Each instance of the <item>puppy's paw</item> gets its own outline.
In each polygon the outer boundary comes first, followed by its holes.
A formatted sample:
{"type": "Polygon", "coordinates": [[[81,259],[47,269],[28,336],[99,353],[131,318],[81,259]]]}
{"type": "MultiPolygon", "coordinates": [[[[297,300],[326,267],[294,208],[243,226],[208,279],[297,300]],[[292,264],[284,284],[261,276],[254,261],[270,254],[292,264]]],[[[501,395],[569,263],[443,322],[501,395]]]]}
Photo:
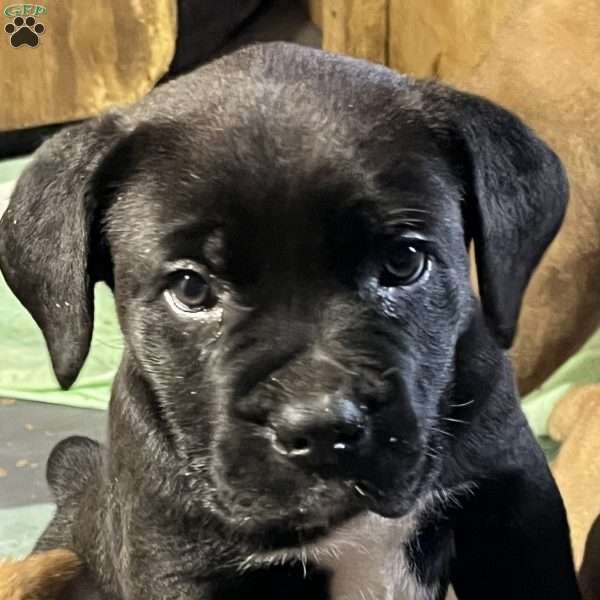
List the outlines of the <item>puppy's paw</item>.
{"type": "Polygon", "coordinates": [[[76,577],[79,572],[81,565],[77,556],[68,550],[58,549],[35,554],[21,561],[11,560],[0,560],[0,600],[63,600],[65,590],[76,577]]]}
{"type": "Polygon", "coordinates": [[[102,452],[100,444],[92,439],[80,436],[72,436],[61,441],[55,446],[50,455],[47,464],[46,475],[49,486],[59,507],[71,498],[78,495],[98,474],[101,467],[102,457],[102,452]]]}

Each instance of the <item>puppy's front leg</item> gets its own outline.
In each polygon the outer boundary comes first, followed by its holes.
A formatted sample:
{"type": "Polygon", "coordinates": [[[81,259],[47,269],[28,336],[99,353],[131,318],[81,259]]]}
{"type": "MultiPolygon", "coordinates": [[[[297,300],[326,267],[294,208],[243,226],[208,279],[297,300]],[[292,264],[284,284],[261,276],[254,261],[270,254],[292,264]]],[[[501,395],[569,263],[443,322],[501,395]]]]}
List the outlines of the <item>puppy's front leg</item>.
{"type": "Polygon", "coordinates": [[[542,453],[529,431],[527,440],[519,440],[518,454],[528,458],[524,463],[480,483],[478,491],[460,513],[454,530],[455,554],[451,571],[451,578],[459,600],[576,600],[580,598],[572,558],[565,510],[557,488],[542,453]]]}

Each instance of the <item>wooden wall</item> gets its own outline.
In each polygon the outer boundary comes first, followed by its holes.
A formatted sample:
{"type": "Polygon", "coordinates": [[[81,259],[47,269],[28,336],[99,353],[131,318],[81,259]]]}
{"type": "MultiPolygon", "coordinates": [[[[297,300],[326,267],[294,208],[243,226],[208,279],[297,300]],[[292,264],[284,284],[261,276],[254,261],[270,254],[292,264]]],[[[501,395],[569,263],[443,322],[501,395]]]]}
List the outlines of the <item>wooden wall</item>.
{"type": "Polygon", "coordinates": [[[2,12],[9,3],[4,3],[0,11],[0,130],[8,130],[79,119],[91,116],[114,104],[128,104],[144,96],[168,69],[175,50],[176,12],[175,0],[104,0],[100,1],[64,0],[57,2],[45,0],[34,0],[47,11],[36,18],[46,27],[37,47],[22,45],[16,48],[11,46],[10,37],[3,28],[14,20],[2,12]]]}

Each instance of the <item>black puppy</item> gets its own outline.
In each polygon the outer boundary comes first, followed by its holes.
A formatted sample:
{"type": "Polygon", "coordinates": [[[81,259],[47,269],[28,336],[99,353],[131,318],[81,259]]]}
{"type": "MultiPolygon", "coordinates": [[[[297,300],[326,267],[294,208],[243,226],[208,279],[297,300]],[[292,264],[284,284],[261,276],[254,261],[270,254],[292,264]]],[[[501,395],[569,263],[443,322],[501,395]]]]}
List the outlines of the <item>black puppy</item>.
{"type": "Polygon", "coordinates": [[[570,600],[578,597],[563,504],[549,470],[520,409],[507,356],[527,280],[561,224],[567,197],[567,181],[557,157],[514,116],[485,100],[430,82],[418,82],[372,64],[285,44],[257,45],[223,58],[160,89],[138,105],[67,130],[45,143],[20,179],[0,225],[0,261],[8,283],[42,328],[59,382],[71,386],[85,359],[92,331],[94,283],[103,279],[113,288],[126,348],[112,392],[108,447],[80,438],[62,441],[49,460],[48,475],[59,509],[38,547],[70,546],[83,557],[99,597],[128,599],[442,599],[451,581],[460,600],[570,600]],[[468,245],[474,239],[482,304],[470,289],[468,245]]]}

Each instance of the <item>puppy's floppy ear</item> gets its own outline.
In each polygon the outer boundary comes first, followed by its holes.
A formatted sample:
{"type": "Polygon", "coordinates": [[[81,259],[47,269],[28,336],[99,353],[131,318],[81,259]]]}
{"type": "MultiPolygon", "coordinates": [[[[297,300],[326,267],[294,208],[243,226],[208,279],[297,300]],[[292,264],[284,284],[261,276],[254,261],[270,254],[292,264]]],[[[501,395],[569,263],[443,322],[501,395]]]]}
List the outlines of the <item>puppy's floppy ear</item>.
{"type": "Polygon", "coordinates": [[[97,216],[98,200],[95,190],[95,175],[111,149],[125,133],[118,116],[108,115],[99,119],[66,129],[43,144],[17,182],[8,207],[0,222],[0,267],[10,288],[32,315],[44,334],[56,376],[61,386],[66,389],[75,381],[89,350],[93,324],[93,288],[96,281],[104,278],[106,268],[100,256],[97,216]]]}
{"type": "Polygon", "coordinates": [[[568,194],[568,184],[565,172],[557,155],[513,114],[480,97],[436,86],[438,107],[446,120],[444,126],[446,138],[452,138],[450,150],[455,154],[457,150],[467,168],[461,168],[467,194],[465,215],[467,236],[474,241],[479,290],[486,319],[501,346],[507,349],[511,346],[515,335],[522,299],[531,276],[546,249],[560,228],[566,209],[568,194]]]}

